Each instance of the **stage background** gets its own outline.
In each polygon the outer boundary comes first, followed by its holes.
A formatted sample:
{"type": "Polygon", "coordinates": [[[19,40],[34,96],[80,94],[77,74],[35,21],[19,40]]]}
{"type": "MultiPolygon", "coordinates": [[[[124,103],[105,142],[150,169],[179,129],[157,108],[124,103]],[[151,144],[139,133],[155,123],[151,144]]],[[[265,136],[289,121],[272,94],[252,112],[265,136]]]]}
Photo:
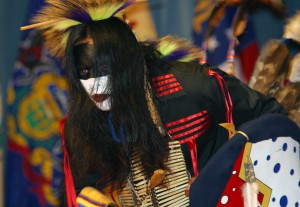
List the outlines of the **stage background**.
{"type": "MultiPolygon", "coordinates": [[[[10,80],[13,67],[17,57],[18,49],[21,39],[21,33],[18,28],[23,25],[25,16],[26,16],[29,3],[31,3],[38,0],[0,0],[0,75],[1,91],[0,95],[2,98],[0,106],[2,108],[2,115],[0,112],[0,125],[0,172],[0,207],[4,207],[3,200],[3,173],[2,175],[3,167],[2,152],[3,150],[5,156],[6,142],[6,107],[5,103],[7,98],[7,94],[6,90],[8,81],[10,80]]],[[[196,3],[196,0],[149,0],[149,4],[153,16],[158,37],[171,34],[189,39],[192,39],[192,29],[193,9],[196,3]]],[[[262,47],[265,42],[273,38],[280,38],[282,34],[283,25],[285,21],[277,18],[266,8],[260,8],[253,16],[255,30],[259,47],[262,47]]],[[[288,15],[293,15],[297,9],[300,9],[300,0],[285,0],[288,7],[288,15]]]]}

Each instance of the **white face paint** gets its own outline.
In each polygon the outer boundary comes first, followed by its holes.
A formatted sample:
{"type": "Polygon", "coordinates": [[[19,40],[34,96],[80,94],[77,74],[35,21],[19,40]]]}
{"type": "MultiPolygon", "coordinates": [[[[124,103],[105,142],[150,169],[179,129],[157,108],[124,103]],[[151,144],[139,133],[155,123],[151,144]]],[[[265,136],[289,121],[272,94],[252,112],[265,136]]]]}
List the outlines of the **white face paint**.
{"type": "Polygon", "coordinates": [[[108,76],[104,76],[95,78],[91,78],[86,80],[82,79],[80,79],[80,81],[92,100],[100,110],[105,111],[109,111],[111,108],[111,98],[106,90],[107,89],[109,76],[107,75],[108,76]]]}

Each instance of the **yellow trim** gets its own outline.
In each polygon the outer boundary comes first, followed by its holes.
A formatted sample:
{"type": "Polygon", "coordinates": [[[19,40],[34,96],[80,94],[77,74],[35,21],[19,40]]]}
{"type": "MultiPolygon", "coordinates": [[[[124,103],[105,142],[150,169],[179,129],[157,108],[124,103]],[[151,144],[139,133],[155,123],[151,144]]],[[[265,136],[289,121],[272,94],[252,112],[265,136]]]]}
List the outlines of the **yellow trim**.
{"type": "MultiPolygon", "coordinates": [[[[261,204],[262,207],[267,207],[269,204],[272,192],[272,189],[266,185],[258,179],[256,179],[256,181],[258,184],[259,188],[259,192],[264,195],[263,200],[263,201],[261,204]]],[[[245,164],[247,160],[247,156],[249,156],[250,157],[252,145],[252,143],[248,142],[247,142],[245,146],[244,152],[241,164],[240,169],[239,177],[243,180],[245,181],[245,173],[244,162],[245,164]]]]}
{"type": "Polygon", "coordinates": [[[80,197],[80,195],[81,195],[92,201],[100,203],[105,205],[106,206],[110,205],[111,204],[115,204],[115,202],[109,197],[104,194],[98,190],[92,187],[89,187],[89,186],[82,189],[79,196],[76,198],[76,202],[82,204],[80,205],[84,205],[86,207],[94,207],[99,206],[92,203],[87,200],[80,197]]]}
{"type": "Polygon", "coordinates": [[[220,123],[219,125],[223,127],[228,131],[229,135],[229,139],[231,139],[235,134],[236,133],[235,126],[233,123],[220,123]]]}
{"type": "Polygon", "coordinates": [[[236,135],[238,133],[243,135],[247,140],[248,142],[249,140],[249,139],[248,135],[241,131],[236,131],[236,135]]]}

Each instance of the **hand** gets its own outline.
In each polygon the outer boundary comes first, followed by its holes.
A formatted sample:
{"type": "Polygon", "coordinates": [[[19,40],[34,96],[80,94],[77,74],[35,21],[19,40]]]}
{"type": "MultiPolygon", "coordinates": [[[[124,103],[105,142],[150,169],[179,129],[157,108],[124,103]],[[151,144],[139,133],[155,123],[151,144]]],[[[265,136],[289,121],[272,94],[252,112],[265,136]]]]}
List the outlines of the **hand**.
{"type": "Polygon", "coordinates": [[[188,182],[188,184],[185,190],[185,196],[188,197],[189,197],[190,191],[190,186],[194,181],[197,177],[192,177],[188,182]]]}

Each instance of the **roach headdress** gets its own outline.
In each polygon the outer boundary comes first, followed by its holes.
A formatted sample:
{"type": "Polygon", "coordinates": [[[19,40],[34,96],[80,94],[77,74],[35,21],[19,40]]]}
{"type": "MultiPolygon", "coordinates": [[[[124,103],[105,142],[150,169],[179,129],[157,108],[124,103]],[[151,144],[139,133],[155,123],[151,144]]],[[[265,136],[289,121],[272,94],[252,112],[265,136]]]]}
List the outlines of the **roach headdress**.
{"type": "Polygon", "coordinates": [[[67,40],[71,30],[74,26],[82,24],[87,24],[96,21],[107,19],[113,16],[117,17],[121,17],[124,9],[133,4],[142,0],[139,0],[69,0],[46,0],[46,4],[31,20],[33,24],[28,26],[21,27],[21,30],[25,30],[35,28],[42,31],[44,35],[45,41],[45,45],[49,50],[52,55],[60,59],[64,59],[67,40]]]}

